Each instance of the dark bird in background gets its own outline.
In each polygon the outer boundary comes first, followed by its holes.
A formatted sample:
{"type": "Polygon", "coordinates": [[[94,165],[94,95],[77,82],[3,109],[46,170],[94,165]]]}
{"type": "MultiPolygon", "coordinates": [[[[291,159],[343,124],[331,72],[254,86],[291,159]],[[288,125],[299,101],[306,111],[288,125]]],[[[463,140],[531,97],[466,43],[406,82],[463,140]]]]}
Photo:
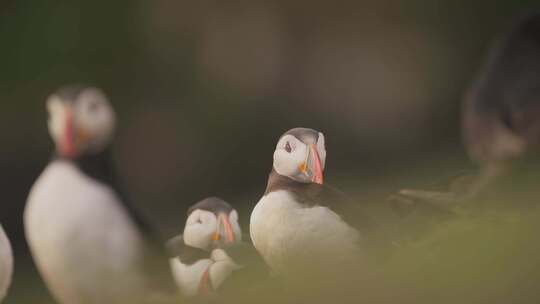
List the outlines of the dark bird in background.
{"type": "Polygon", "coordinates": [[[471,160],[480,166],[480,173],[469,176],[461,176],[449,183],[447,191],[438,191],[407,189],[401,190],[397,196],[398,201],[415,205],[420,202],[446,207],[475,197],[499,177],[504,175],[512,162],[538,151],[540,140],[540,13],[533,13],[519,18],[510,30],[499,37],[491,48],[486,61],[465,96],[462,109],[462,131],[465,147],[471,160]]]}
{"type": "Polygon", "coordinates": [[[13,272],[13,252],[9,240],[6,235],[1,225],[0,226],[0,303],[4,299],[10,286],[13,272]]]}
{"type": "Polygon", "coordinates": [[[150,303],[176,297],[177,290],[172,279],[165,250],[156,236],[131,205],[118,186],[110,159],[109,146],[113,138],[116,122],[115,113],[105,94],[99,89],[86,86],[67,86],[53,93],[47,101],[49,131],[56,146],[56,150],[52,159],[31,189],[24,214],[25,231],[31,252],[40,273],[53,296],[62,304],[111,303],[150,303]]]}
{"type": "Polygon", "coordinates": [[[509,162],[537,150],[540,143],[540,13],[533,13],[519,19],[511,30],[496,41],[478,77],[468,92],[464,101],[463,112],[463,135],[466,148],[471,159],[479,164],[482,171],[472,191],[477,192],[494,177],[500,175],[509,162]]]}
{"type": "MultiPolygon", "coordinates": [[[[183,295],[187,297],[204,297],[223,292],[225,288],[232,288],[230,282],[247,272],[245,268],[261,267],[261,261],[254,247],[249,243],[242,240],[242,235],[237,211],[228,203],[217,197],[209,197],[193,205],[188,211],[188,217],[182,234],[170,240],[167,245],[170,257],[170,264],[175,280],[183,295]]],[[[245,291],[245,286],[250,280],[243,277],[242,289],[235,288],[234,292],[238,295],[245,291]]],[[[250,268],[247,273],[253,273],[250,268]]]]}

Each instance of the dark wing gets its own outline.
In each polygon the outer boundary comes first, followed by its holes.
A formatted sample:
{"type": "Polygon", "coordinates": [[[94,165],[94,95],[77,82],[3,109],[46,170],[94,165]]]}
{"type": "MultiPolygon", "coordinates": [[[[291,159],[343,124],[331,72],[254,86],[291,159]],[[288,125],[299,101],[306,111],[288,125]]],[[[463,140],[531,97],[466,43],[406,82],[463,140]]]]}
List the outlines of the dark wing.
{"type": "Polygon", "coordinates": [[[251,242],[242,241],[243,242],[227,247],[226,250],[227,254],[238,264],[242,266],[249,267],[259,267],[265,264],[262,258],[256,249],[251,242]]]}
{"type": "Polygon", "coordinates": [[[169,240],[166,245],[167,252],[170,258],[179,258],[182,263],[187,265],[191,265],[198,261],[202,259],[206,259],[210,258],[210,253],[204,250],[186,245],[181,234],[169,240]]]}
{"type": "Polygon", "coordinates": [[[296,200],[307,208],[317,206],[321,206],[326,207],[335,213],[350,226],[358,230],[362,235],[364,240],[382,245],[389,242],[390,238],[390,233],[383,227],[378,224],[370,215],[371,211],[367,209],[367,204],[363,204],[361,200],[354,200],[341,191],[331,186],[312,183],[303,183],[297,182],[290,178],[283,176],[272,170],[269,176],[267,188],[265,194],[275,191],[285,190],[295,195],[296,200]]]}
{"type": "Polygon", "coordinates": [[[305,184],[305,191],[299,192],[295,192],[298,201],[309,207],[318,206],[323,206],[328,208],[338,215],[349,225],[360,231],[367,232],[367,231],[374,232],[380,228],[374,219],[368,215],[368,210],[361,203],[354,200],[343,192],[329,185],[312,184],[305,184]]]}
{"type": "Polygon", "coordinates": [[[267,188],[265,194],[275,191],[284,190],[291,192],[296,196],[296,200],[307,207],[320,206],[327,207],[337,214],[346,222],[351,226],[359,230],[368,229],[372,229],[376,227],[375,221],[370,217],[362,205],[352,199],[341,191],[331,186],[312,183],[303,183],[297,182],[290,178],[280,175],[273,169],[269,176],[267,188]]]}
{"type": "Polygon", "coordinates": [[[167,255],[161,239],[158,235],[153,227],[144,219],[133,205],[127,194],[124,190],[119,181],[112,166],[111,155],[110,151],[106,151],[95,155],[84,156],[76,160],[76,164],[88,176],[112,188],[118,196],[126,211],[133,220],[144,239],[145,244],[143,266],[148,277],[151,278],[154,290],[160,290],[167,293],[175,293],[176,289],[171,273],[167,255]]]}
{"type": "Polygon", "coordinates": [[[492,49],[485,64],[478,77],[469,91],[465,101],[463,125],[466,144],[472,158],[482,161],[502,160],[519,156],[523,153],[526,145],[539,144],[540,138],[540,13],[534,13],[518,20],[515,27],[500,39],[492,49]]]}

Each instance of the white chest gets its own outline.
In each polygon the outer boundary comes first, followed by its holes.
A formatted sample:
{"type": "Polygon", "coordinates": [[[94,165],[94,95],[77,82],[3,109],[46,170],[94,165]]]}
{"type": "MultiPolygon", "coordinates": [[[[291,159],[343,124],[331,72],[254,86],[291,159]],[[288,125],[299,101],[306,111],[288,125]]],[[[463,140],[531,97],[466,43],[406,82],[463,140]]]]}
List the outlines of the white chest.
{"type": "Polygon", "coordinates": [[[317,207],[305,208],[296,202],[291,194],[284,190],[272,192],[266,195],[258,202],[251,215],[250,226],[251,237],[255,246],[272,269],[278,273],[286,272],[294,263],[316,259],[332,257],[332,259],[356,251],[359,235],[357,231],[348,225],[336,214],[326,207],[317,207]]]}
{"type": "Polygon", "coordinates": [[[122,288],[140,280],[137,273],[142,252],[142,241],[136,227],[111,189],[85,176],[70,162],[56,161],[48,166],[31,190],[24,215],[25,231],[33,256],[40,271],[51,291],[64,302],[69,303],[75,298],[90,298],[102,293],[104,297],[109,293],[116,293],[111,289],[116,288],[121,292],[122,288]],[[109,284],[112,280],[116,281],[115,285],[109,284]]]}
{"type": "Polygon", "coordinates": [[[183,295],[190,297],[197,296],[200,288],[201,282],[206,273],[209,269],[213,262],[210,258],[200,260],[193,264],[189,265],[182,263],[179,258],[175,258],[170,260],[170,264],[173,276],[177,285],[180,289],[183,295]]]}
{"type": "Polygon", "coordinates": [[[180,259],[176,258],[170,260],[170,264],[174,278],[178,286],[184,295],[190,297],[199,295],[199,292],[205,276],[207,276],[212,288],[217,291],[219,288],[233,272],[241,267],[232,260],[223,249],[214,249],[207,259],[202,259],[191,265],[184,264],[180,259]]]}
{"type": "Polygon", "coordinates": [[[10,243],[1,226],[0,227],[0,303],[5,296],[10,285],[13,269],[13,257],[11,248],[10,243]]]}

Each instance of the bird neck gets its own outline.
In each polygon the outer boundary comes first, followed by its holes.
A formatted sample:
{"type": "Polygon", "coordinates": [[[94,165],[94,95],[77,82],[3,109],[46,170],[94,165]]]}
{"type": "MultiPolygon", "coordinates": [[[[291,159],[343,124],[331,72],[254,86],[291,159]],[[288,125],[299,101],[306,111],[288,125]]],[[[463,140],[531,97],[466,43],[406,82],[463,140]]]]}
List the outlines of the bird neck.
{"type": "Polygon", "coordinates": [[[281,175],[274,170],[276,169],[272,169],[268,179],[267,189],[266,187],[265,195],[275,191],[283,190],[292,192],[298,194],[316,194],[323,190],[322,185],[314,183],[305,183],[299,182],[289,177],[281,175]]]}
{"type": "Polygon", "coordinates": [[[101,152],[92,154],[85,154],[78,156],[74,158],[69,158],[55,153],[53,159],[58,160],[68,161],[74,164],[86,175],[92,178],[107,184],[111,184],[114,179],[114,171],[112,166],[111,157],[112,152],[108,149],[101,152]]]}

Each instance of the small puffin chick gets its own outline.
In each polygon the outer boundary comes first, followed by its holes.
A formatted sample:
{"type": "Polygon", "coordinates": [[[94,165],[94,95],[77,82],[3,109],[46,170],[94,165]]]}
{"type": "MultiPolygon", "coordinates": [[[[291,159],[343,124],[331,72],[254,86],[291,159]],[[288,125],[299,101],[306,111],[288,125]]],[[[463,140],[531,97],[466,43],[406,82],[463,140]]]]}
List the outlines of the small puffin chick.
{"type": "Polygon", "coordinates": [[[242,243],[242,236],[237,211],[222,199],[215,197],[209,197],[197,203],[188,209],[188,215],[183,234],[170,240],[167,247],[171,258],[170,263],[175,280],[184,295],[189,297],[207,295],[219,289],[225,280],[236,270],[241,268],[226,251],[231,248],[242,243]]]}
{"type": "Polygon", "coordinates": [[[149,298],[174,297],[177,292],[168,266],[166,253],[153,234],[118,188],[109,157],[108,147],[112,140],[115,127],[115,113],[105,94],[100,89],[84,86],[69,86],[60,89],[48,98],[47,107],[49,114],[48,127],[56,148],[53,158],[31,189],[24,214],[24,223],[27,240],[36,265],[48,288],[58,302],[63,304],[98,303],[143,303],[149,298]]]}
{"type": "Polygon", "coordinates": [[[11,246],[9,240],[6,235],[1,225],[0,226],[0,302],[4,299],[6,295],[11,282],[13,271],[13,255],[11,246]]]}
{"type": "Polygon", "coordinates": [[[360,252],[361,230],[370,220],[363,216],[358,206],[339,191],[323,185],[323,174],[326,163],[325,137],[321,132],[306,128],[296,128],[288,131],[280,137],[273,155],[273,167],[268,180],[266,191],[253,210],[250,221],[250,234],[254,246],[275,274],[287,274],[295,271],[296,267],[314,269],[317,265],[324,266],[350,262],[357,259],[360,252]],[[346,216],[353,220],[346,222],[346,216]]]}

